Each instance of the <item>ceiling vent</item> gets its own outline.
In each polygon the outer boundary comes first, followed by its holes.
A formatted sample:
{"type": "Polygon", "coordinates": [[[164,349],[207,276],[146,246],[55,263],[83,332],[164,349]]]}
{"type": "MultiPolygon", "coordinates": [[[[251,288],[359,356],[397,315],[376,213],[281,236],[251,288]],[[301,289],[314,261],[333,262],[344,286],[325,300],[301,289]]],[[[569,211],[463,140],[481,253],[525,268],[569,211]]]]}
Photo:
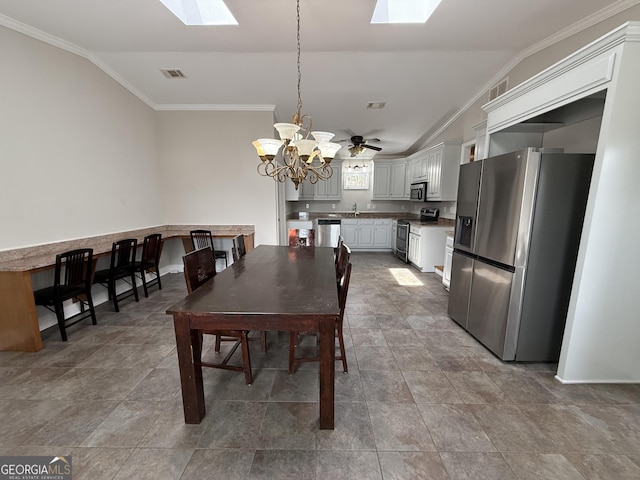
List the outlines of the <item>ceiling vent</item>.
{"type": "Polygon", "coordinates": [[[369,109],[382,109],[385,107],[386,103],[387,102],[369,102],[366,108],[369,109]]]}
{"type": "Polygon", "coordinates": [[[186,78],[186,75],[179,69],[160,69],[160,70],[166,78],[172,79],[175,78],[186,78]]]}
{"type": "Polygon", "coordinates": [[[491,101],[503,94],[507,91],[508,82],[508,78],[505,78],[504,80],[495,86],[490,90],[489,101],[491,101]]]}

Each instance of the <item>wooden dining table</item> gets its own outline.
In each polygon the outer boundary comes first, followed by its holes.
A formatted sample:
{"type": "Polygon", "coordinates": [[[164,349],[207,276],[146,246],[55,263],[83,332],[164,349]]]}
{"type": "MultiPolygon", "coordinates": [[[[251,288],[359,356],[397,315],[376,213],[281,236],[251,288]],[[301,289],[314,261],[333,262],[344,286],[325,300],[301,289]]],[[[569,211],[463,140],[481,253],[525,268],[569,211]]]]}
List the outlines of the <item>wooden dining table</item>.
{"type": "Polygon", "coordinates": [[[329,247],[295,247],[260,245],[170,308],[165,313],[173,315],[181,383],[185,424],[199,424],[206,415],[202,370],[194,355],[199,355],[199,330],[219,329],[316,332],[319,337],[319,429],[334,429],[335,322],[339,314],[334,257],[334,250],[329,247]]]}

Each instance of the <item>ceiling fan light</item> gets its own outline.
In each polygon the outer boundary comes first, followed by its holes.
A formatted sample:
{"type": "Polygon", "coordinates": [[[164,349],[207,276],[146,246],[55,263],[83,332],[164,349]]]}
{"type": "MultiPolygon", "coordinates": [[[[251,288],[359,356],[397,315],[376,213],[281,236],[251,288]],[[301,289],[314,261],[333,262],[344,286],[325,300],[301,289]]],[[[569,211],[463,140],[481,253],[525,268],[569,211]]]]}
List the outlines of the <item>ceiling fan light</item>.
{"type": "Polygon", "coordinates": [[[311,134],[318,142],[321,145],[326,143],[330,143],[331,139],[336,135],[330,132],[316,131],[312,131],[311,134]]]}
{"type": "Polygon", "coordinates": [[[351,154],[352,157],[354,157],[361,153],[364,149],[365,148],[360,145],[355,145],[348,148],[348,149],[351,154]]]}
{"type": "Polygon", "coordinates": [[[300,130],[300,126],[295,124],[287,123],[277,123],[273,126],[278,132],[282,140],[291,140],[295,138],[296,133],[300,130]]]}

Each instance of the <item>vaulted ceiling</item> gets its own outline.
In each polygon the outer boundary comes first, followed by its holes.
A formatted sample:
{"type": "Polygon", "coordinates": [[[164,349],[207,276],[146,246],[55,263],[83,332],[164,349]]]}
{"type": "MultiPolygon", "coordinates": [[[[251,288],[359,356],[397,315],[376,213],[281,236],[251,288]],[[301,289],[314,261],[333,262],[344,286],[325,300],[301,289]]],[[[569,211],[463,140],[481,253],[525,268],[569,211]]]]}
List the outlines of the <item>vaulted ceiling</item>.
{"type": "MultiPolygon", "coordinates": [[[[519,53],[580,22],[604,18],[638,2],[601,0],[443,0],[426,24],[374,25],[369,24],[376,0],[301,0],[301,59],[303,112],[312,115],[314,129],[336,132],[336,139],[348,138],[351,133],[381,138],[382,155],[391,156],[414,152],[425,138],[480,91],[486,91],[497,79],[496,74],[519,53]],[[384,110],[365,109],[368,102],[387,102],[384,110]]],[[[296,108],[296,8],[294,0],[225,0],[239,26],[185,26],[157,0],[0,0],[0,24],[35,36],[86,56],[154,108],[274,108],[279,121],[288,122],[296,108]],[[180,69],[187,78],[169,80],[159,70],[165,68],[180,69]]]]}

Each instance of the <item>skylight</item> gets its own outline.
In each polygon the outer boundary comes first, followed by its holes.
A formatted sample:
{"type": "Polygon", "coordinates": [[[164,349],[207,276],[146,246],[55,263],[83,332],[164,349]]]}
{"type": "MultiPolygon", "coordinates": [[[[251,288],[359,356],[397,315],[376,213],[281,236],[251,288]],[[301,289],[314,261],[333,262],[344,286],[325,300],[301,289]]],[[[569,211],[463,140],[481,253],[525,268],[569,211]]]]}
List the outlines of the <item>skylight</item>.
{"type": "Polygon", "coordinates": [[[384,23],[386,24],[399,23],[425,23],[438,6],[441,0],[377,0],[376,6],[370,24],[384,23]]]}
{"type": "Polygon", "coordinates": [[[160,0],[164,5],[186,25],[238,25],[238,23],[226,5],[223,0],[160,0]]]}

